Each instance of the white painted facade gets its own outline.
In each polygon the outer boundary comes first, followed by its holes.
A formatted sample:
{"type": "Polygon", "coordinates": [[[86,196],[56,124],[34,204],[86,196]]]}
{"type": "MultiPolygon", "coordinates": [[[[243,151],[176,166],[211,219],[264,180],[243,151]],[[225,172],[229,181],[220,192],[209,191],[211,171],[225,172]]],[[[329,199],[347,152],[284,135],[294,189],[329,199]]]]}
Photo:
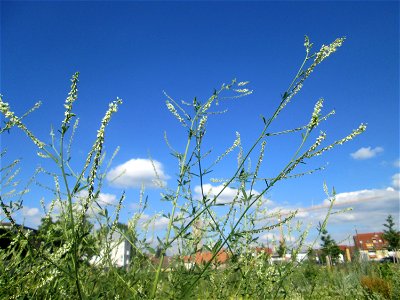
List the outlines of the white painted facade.
{"type": "MultiPolygon", "coordinates": [[[[130,243],[118,232],[114,232],[111,239],[110,244],[110,258],[113,264],[118,267],[122,267],[127,268],[130,263],[132,252],[132,248],[130,243]]],[[[104,256],[104,250],[101,249],[100,256],[95,256],[91,258],[90,263],[94,265],[99,264],[104,256]]]]}
{"type": "Polygon", "coordinates": [[[112,238],[111,245],[111,258],[114,264],[115,265],[119,267],[128,267],[130,262],[131,254],[131,246],[129,242],[120,234],[116,232],[114,232],[112,238]]]}

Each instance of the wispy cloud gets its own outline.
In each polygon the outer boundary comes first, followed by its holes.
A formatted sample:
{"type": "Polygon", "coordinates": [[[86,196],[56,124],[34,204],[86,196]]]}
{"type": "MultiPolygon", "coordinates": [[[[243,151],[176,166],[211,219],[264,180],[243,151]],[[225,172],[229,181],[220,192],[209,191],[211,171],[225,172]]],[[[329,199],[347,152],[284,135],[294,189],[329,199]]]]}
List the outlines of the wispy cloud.
{"type": "Polygon", "coordinates": [[[17,219],[21,219],[24,221],[22,221],[24,225],[30,227],[37,228],[41,223],[42,214],[39,208],[35,207],[32,207],[24,206],[21,211],[17,213],[17,219]]]}
{"type": "Polygon", "coordinates": [[[139,223],[143,226],[141,227],[148,227],[152,229],[150,230],[156,230],[165,229],[169,223],[169,219],[159,214],[151,215],[146,214],[142,214],[139,219],[139,223]]]}
{"type": "Polygon", "coordinates": [[[166,181],[168,178],[164,171],[163,165],[158,161],[154,160],[137,158],[138,159],[131,159],[124,163],[114,168],[107,174],[106,178],[110,185],[117,187],[128,188],[137,188],[143,186],[153,188],[159,188],[166,185],[166,181]]]}
{"type": "MultiPolygon", "coordinates": [[[[99,193],[98,198],[95,200],[101,204],[106,205],[114,205],[117,203],[117,199],[116,195],[107,193],[99,193]]],[[[75,199],[73,200],[81,200],[87,197],[88,195],[88,191],[84,190],[75,195],[75,199]]]]}
{"type": "Polygon", "coordinates": [[[392,186],[397,189],[400,189],[400,173],[397,173],[393,175],[392,178],[392,186]]]}
{"type": "Polygon", "coordinates": [[[400,159],[398,159],[393,162],[393,166],[397,168],[400,168],[400,159]]]}
{"type": "MultiPolygon", "coordinates": [[[[239,201],[243,197],[242,193],[235,188],[226,187],[223,191],[224,186],[222,185],[214,186],[210,184],[203,184],[203,190],[204,194],[211,198],[217,195],[223,190],[216,202],[218,204],[224,204],[231,203],[237,197],[236,201],[239,201]]],[[[195,199],[201,199],[202,189],[199,185],[194,188],[195,194],[195,199]]],[[[271,205],[273,201],[263,198],[265,200],[266,204],[271,205]]],[[[259,192],[253,190],[252,193],[254,195],[259,195],[259,192]]],[[[250,193],[250,190],[246,190],[246,193],[249,197],[250,193]]]]}
{"type": "MultiPolygon", "coordinates": [[[[392,214],[396,220],[399,218],[399,214],[400,196],[399,192],[391,187],[384,189],[369,189],[340,193],[336,195],[335,203],[332,210],[333,214],[329,217],[328,228],[334,232],[335,237],[339,237],[344,239],[347,235],[353,235],[355,226],[361,232],[381,231],[383,222],[388,215],[392,214]],[[350,211],[335,213],[346,209],[351,207],[350,211]]],[[[326,199],[318,204],[311,207],[291,207],[287,206],[274,208],[274,210],[280,210],[284,216],[297,209],[299,212],[296,217],[296,219],[308,224],[312,224],[314,228],[320,222],[324,220],[328,211],[330,204],[330,200],[326,199]]]]}
{"type": "Polygon", "coordinates": [[[378,154],[384,151],[385,150],[381,147],[377,147],[373,148],[369,147],[362,147],[355,152],[350,154],[353,159],[359,160],[363,160],[375,157],[378,154]]]}
{"type": "MultiPolygon", "coordinates": [[[[269,232],[261,235],[258,240],[259,243],[267,244],[268,246],[272,246],[276,247],[281,239],[281,235],[278,231],[276,232],[269,232]]],[[[283,235],[282,237],[286,243],[291,242],[295,242],[296,238],[294,236],[283,233],[283,235]]]]}

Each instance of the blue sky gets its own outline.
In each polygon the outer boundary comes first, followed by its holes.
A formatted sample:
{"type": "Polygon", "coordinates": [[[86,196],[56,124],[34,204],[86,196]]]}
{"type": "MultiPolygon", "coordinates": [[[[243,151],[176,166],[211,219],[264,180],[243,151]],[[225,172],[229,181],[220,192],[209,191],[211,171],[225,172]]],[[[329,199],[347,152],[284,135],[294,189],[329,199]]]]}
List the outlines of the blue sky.
{"type": "MultiPolygon", "coordinates": [[[[354,232],[354,225],[360,231],[380,231],[389,212],[399,218],[399,2],[98,2],[39,2],[1,1],[1,93],[17,115],[21,115],[41,99],[44,105],[24,120],[29,128],[44,141],[49,142],[50,125],[58,127],[63,118],[63,102],[69,90],[71,74],[80,71],[79,98],[74,110],[80,119],[72,164],[79,167],[95,137],[96,131],[109,102],[120,96],[124,102],[106,132],[106,150],[110,155],[118,145],[120,150],[111,167],[115,168],[133,159],[144,162],[144,169],[138,169],[125,188],[127,196],[121,220],[126,221],[139,196],[138,183],[145,179],[146,165],[149,155],[160,164],[168,187],[175,187],[174,176],[179,170],[163,139],[166,130],[174,147],[182,149],[185,141],[185,131],[165,107],[164,89],[173,99],[191,102],[194,96],[203,101],[211,95],[214,89],[234,78],[251,82],[252,95],[220,104],[222,109],[229,108],[229,112],[210,120],[206,145],[212,148],[216,157],[234,142],[236,131],[240,132],[244,148],[249,147],[262,128],[261,114],[267,117],[271,114],[304,58],[304,34],[309,36],[316,50],[340,37],[347,37],[344,45],[316,69],[294,101],[282,114],[272,129],[280,130],[296,127],[308,122],[315,102],[323,96],[325,113],[335,108],[337,114],[323,126],[330,141],[343,137],[363,122],[368,124],[368,129],[362,136],[316,160],[310,167],[328,164],[325,171],[299,179],[282,182],[266,196],[277,209],[306,208],[322,204],[325,198],[322,187],[324,181],[336,188],[342,202],[353,201],[354,210],[345,217],[335,217],[328,228],[338,240],[354,232]]],[[[35,148],[22,133],[14,129],[1,137],[1,147],[9,149],[3,165],[15,158],[22,158],[20,179],[25,183],[37,166],[46,163],[34,155],[35,148]]],[[[299,141],[299,136],[269,140],[262,174],[271,175],[286,161],[299,141]]],[[[18,217],[28,225],[36,226],[41,214],[39,200],[45,192],[35,186],[23,202],[28,208],[18,217]]],[[[169,212],[168,203],[159,201],[160,190],[148,186],[146,192],[149,196],[149,216],[159,211],[169,212]]],[[[213,172],[214,177],[227,177],[235,163],[233,156],[213,172]]],[[[106,183],[103,192],[112,198],[121,194],[122,189],[106,183]]],[[[319,212],[304,214],[304,220],[318,218],[319,212]]]]}

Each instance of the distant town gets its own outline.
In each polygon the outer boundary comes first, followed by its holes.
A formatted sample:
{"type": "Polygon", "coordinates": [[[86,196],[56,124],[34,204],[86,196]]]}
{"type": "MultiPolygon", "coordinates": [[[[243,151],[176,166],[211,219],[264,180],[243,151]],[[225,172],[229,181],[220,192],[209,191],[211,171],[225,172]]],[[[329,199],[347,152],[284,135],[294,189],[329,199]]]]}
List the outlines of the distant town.
{"type": "MultiPolygon", "coordinates": [[[[293,260],[300,262],[307,260],[312,260],[320,264],[345,263],[357,259],[363,261],[388,261],[400,258],[400,250],[394,251],[390,250],[389,243],[384,237],[384,232],[374,232],[358,233],[353,236],[354,245],[336,245],[340,251],[334,261],[326,255],[322,246],[315,249],[304,250],[294,254],[290,250],[282,251],[277,247],[265,247],[256,246],[249,251],[250,255],[264,255],[272,263],[289,261],[293,260]]],[[[166,256],[163,262],[163,267],[167,269],[172,260],[180,259],[183,260],[185,267],[189,269],[196,265],[206,264],[212,261],[215,266],[222,267],[232,259],[233,255],[228,249],[223,249],[214,255],[211,251],[204,250],[200,250],[193,254],[178,257],[178,255],[166,256]]],[[[135,255],[135,251],[129,241],[120,233],[114,232],[111,237],[111,259],[116,267],[129,268],[132,255],[135,255]]],[[[10,233],[13,229],[12,223],[2,222],[0,225],[0,249],[6,249],[12,242],[10,233]]],[[[159,253],[147,254],[155,265],[159,262],[159,253]]],[[[37,230],[17,224],[15,225],[22,230],[31,232],[36,235],[37,230]]],[[[94,266],[101,258],[102,252],[99,256],[93,256],[90,261],[94,266]]]]}

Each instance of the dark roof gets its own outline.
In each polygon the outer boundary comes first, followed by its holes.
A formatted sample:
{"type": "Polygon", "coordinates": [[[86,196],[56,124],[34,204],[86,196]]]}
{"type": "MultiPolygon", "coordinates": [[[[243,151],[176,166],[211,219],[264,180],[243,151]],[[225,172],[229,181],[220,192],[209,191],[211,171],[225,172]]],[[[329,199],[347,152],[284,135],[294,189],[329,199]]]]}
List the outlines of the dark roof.
{"type": "MultiPolygon", "coordinates": [[[[12,224],[9,222],[0,222],[0,228],[12,228],[12,224]]],[[[16,225],[16,226],[22,229],[26,230],[30,230],[34,232],[37,232],[37,229],[34,229],[23,225],[17,224],[16,225]]]]}

